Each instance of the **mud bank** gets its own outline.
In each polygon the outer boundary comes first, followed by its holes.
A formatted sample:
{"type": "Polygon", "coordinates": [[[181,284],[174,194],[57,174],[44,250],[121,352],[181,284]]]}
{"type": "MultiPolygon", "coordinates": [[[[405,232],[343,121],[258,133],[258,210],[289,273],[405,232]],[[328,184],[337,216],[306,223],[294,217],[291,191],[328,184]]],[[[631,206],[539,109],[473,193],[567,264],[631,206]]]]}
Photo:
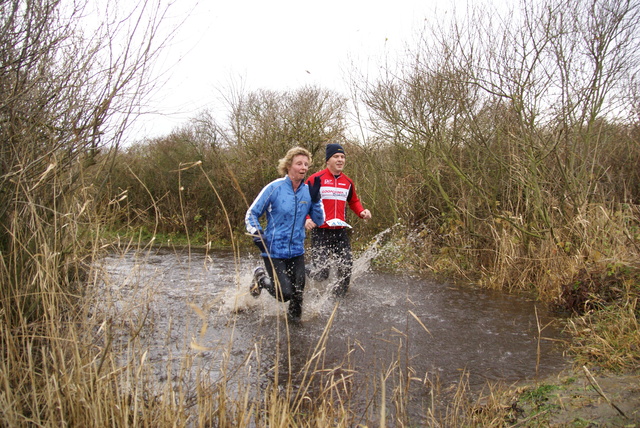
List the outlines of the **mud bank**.
{"type": "Polygon", "coordinates": [[[515,397],[512,402],[513,416],[510,426],[532,427],[537,426],[562,427],[640,427],[640,374],[608,374],[577,367],[537,382],[516,387],[513,392],[515,397]]]}

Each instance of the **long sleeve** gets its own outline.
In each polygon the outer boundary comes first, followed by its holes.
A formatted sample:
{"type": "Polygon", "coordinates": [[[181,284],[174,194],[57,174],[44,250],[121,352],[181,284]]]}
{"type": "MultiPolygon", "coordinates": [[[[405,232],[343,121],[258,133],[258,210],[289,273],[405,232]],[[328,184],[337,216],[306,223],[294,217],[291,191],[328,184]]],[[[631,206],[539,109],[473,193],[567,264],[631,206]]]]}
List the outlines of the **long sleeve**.
{"type": "Polygon", "coordinates": [[[248,233],[252,234],[256,234],[257,232],[262,230],[259,220],[266,211],[269,204],[269,199],[271,192],[271,185],[266,185],[261,191],[248,209],[245,216],[245,226],[248,233]]]}
{"type": "Polygon", "coordinates": [[[359,217],[362,212],[364,209],[356,193],[355,186],[353,185],[350,190],[349,195],[347,199],[348,204],[350,209],[359,217]]]}
{"type": "Polygon", "coordinates": [[[324,206],[321,199],[320,201],[311,203],[311,208],[309,214],[312,220],[316,225],[320,225],[324,224],[325,220],[325,215],[324,206]]]}

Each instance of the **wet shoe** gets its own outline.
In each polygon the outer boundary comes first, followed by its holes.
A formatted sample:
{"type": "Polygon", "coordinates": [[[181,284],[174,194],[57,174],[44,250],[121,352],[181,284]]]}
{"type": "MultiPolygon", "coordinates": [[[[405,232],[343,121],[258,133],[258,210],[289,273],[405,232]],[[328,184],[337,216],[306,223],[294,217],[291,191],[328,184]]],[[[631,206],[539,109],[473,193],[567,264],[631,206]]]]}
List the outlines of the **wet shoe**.
{"type": "Polygon", "coordinates": [[[253,280],[250,289],[250,293],[254,298],[258,298],[261,293],[261,280],[266,274],[264,268],[258,266],[254,271],[253,280]]]}
{"type": "Polygon", "coordinates": [[[332,290],[332,295],[335,297],[340,298],[344,297],[347,293],[348,289],[348,287],[343,285],[336,285],[332,290]]]}
{"type": "Polygon", "coordinates": [[[288,310],[287,313],[288,320],[292,322],[299,322],[301,319],[302,307],[301,303],[295,300],[291,300],[289,304],[288,310]]]}
{"type": "Polygon", "coordinates": [[[297,324],[301,322],[301,316],[297,315],[293,315],[290,313],[288,313],[287,316],[288,321],[291,323],[293,323],[297,324]]]}

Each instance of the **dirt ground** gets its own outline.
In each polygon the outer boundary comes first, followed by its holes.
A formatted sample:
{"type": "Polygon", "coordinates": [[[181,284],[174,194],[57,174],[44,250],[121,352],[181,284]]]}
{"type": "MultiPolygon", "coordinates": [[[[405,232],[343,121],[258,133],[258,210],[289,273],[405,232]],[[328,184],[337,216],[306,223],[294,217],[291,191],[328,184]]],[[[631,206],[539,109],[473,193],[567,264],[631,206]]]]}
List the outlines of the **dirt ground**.
{"type": "Polygon", "coordinates": [[[542,426],[547,427],[640,427],[640,375],[634,374],[616,375],[592,372],[583,368],[579,368],[522,388],[518,391],[519,399],[515,407],[518,415],[512,426],[535,427],[542,426]]]}

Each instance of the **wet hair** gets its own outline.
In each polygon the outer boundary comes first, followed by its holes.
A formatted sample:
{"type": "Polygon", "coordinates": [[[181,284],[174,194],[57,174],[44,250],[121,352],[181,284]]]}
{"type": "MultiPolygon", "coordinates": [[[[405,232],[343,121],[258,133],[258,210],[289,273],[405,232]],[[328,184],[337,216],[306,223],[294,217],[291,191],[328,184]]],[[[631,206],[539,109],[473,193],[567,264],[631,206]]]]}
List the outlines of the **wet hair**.
{"type": "Polygon", "coordinates": [[[279,173],[283,176],[287,174],[288,170],[291,166],[293,161],[293,158],[298,155],[302,155],[306,156],[309,160],[309,164],[311,164],[312,160],[310,152],[306,149],[301,147],[294,147],[287,152],[284,158],[280,159],[279,163],[277,168],[279,173]]]}

